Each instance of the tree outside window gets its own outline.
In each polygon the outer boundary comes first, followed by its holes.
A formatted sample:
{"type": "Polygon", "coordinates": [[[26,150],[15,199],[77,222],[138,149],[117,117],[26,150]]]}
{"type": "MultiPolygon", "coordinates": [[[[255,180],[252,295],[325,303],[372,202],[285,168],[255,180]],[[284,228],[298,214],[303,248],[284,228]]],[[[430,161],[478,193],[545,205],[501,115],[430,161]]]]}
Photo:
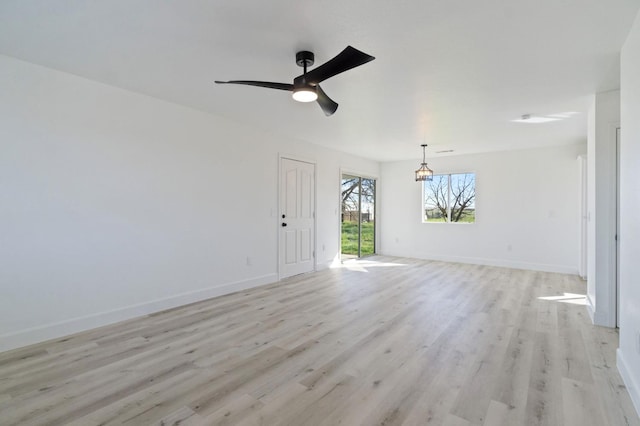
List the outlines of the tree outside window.
{"type": "Polygon", "coordinates": [[[475,222],[475,173],[461,173],[457,174],[434,175],[432,181],[427,181],[423,182],[424,199],[423,214],[423,222],[446,222],[469,223],[475,222]]]}

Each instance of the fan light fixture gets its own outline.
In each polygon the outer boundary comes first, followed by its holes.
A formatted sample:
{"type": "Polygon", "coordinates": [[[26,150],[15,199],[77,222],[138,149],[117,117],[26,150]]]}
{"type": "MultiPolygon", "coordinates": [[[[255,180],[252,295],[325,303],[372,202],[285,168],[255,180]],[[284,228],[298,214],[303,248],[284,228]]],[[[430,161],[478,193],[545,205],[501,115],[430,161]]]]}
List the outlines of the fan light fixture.
{"type": "Polygon", "coordinates": [[[427,166],[425,150],[428,144],[422,144],[423,152],[423,160],[419,169],[415,171],[415,181],[433,181],[433,171],[427,166]]]}
{"type": "Polygon", "coordinates": [[[300,51],[296,53],[296,64],[303,68],[303,73],[293,79],[293,83],[284,83],[250,80],[215,81],[216,84],[238,84],[293,92],[292,96],[295,101],[304,102],[316,101],[326,116],[332,116],[338,108],[338,104],[334,101],[322,90],[320,83],[332,77],[376,59],[375,58],[348,45],[342,52],[322,65],[308,72],[308,67],[314,64],[314,53],[309,51],[300,51]]]}
{"type": "Polygon", "coordinates": [[[311,87],[301,87],[293,90],[292,96],[295,101],[302,102],[312,102],[317,100],[318,96],[315,88],[311,87]]]}

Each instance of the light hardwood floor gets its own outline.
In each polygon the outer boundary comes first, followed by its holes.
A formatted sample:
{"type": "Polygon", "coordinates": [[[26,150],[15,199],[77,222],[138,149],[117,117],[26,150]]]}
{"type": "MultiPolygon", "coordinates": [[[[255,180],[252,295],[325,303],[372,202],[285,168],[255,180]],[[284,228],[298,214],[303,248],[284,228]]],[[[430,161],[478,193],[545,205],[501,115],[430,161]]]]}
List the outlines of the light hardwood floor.
{"type": "Polygon", "coordinates": [[[288,279],[279,283],[222,297],[0,354],[0,425],[101,425],[105,424],[256,425],[578,425],[613,426],[640,425],[615,365],[616,331],[590,325],[584,305],[585,284],[576,276],[399,258],[375,257],[340,268],[288,279]]]}

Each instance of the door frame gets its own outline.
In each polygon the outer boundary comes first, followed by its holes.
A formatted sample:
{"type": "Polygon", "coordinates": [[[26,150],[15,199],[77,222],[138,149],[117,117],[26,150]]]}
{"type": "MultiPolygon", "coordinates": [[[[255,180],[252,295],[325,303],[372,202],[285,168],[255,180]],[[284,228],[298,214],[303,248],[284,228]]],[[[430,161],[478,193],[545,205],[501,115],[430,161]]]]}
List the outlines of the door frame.
{"type": "Polygon", "coordinates": [[[616,323],[615,327],[619,329],[620,323],[620,175],[621,133],[621,129],[620,125],[617,125],[615,138],[616,144],[616,164],[615,171],[616,189],[615,193],[616,199],[615,205],[616,209],[615,222],[615,285],[615,313],[616,323]]]}
{"type": "Polygon", "coordinates": [[[289,154],[278,153],[278,170],[277,177],[278,181],[277,185],[275,225],[276,229],[276,262],[277,278],[279,282],[282,278],[281,261],[281,253],[280,249],[281,241],[280,233],[281,223],[281,217],[280,204],[282,189],[282,173],[283,169],[282,164],[284,159],[305,163],[312,164],[314,168],[314,180],[313,185],[314,189],[313,200],[313,228],[314,232],[313,239],[313,268],[311,272],[317,271],[317,266],[318,262],[317,257],[317,173],[317,164],[316,160],[289,154]]]}
{"type": "Polygon", "coordinates": [[[587,154],[580,154],[577,159],[579,163],[580,195],[580,215],[579,219],[580,225],[580,255],[578,272],[580,277],[584,280],[588,279],[587,275],[588,267],[588,256],[587,252],[588,248],[588,218],[589,210],[588,199],[587,154]]]}
{"type": "Polygon", "coordinates": [[[341,263],[342,261],[342,222],[341,218],[342,208],[342,176],[346,174],[352,176],[367,179],[371,179],[376,181],[375,192],[374,221],[375,219],[374,238],[374,255],[379,253],[379,224],[378,219],[379,215],[378,200],[380,192],[379,187],[379,177],[368,173],[361,172],[346,168],[339,168],[338,181],[338,191],[337,195],[338,201],[337,215],[338,227],[338,255],[341,263]]]}

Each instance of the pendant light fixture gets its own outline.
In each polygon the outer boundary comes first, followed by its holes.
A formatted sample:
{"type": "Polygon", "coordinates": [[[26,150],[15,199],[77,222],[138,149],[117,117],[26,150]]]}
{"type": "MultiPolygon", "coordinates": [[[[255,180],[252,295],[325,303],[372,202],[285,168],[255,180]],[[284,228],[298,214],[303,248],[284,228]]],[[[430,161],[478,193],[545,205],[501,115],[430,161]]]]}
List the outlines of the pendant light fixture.
{"type": "Polygon", "coordinates": [[[426,159],[426,155],[425,150],[428,144],[422,144],[423,152],[423,160],[419,169],[415,171],[415,181],[433,181],[433,171],[427,166],[426,159]]]}

